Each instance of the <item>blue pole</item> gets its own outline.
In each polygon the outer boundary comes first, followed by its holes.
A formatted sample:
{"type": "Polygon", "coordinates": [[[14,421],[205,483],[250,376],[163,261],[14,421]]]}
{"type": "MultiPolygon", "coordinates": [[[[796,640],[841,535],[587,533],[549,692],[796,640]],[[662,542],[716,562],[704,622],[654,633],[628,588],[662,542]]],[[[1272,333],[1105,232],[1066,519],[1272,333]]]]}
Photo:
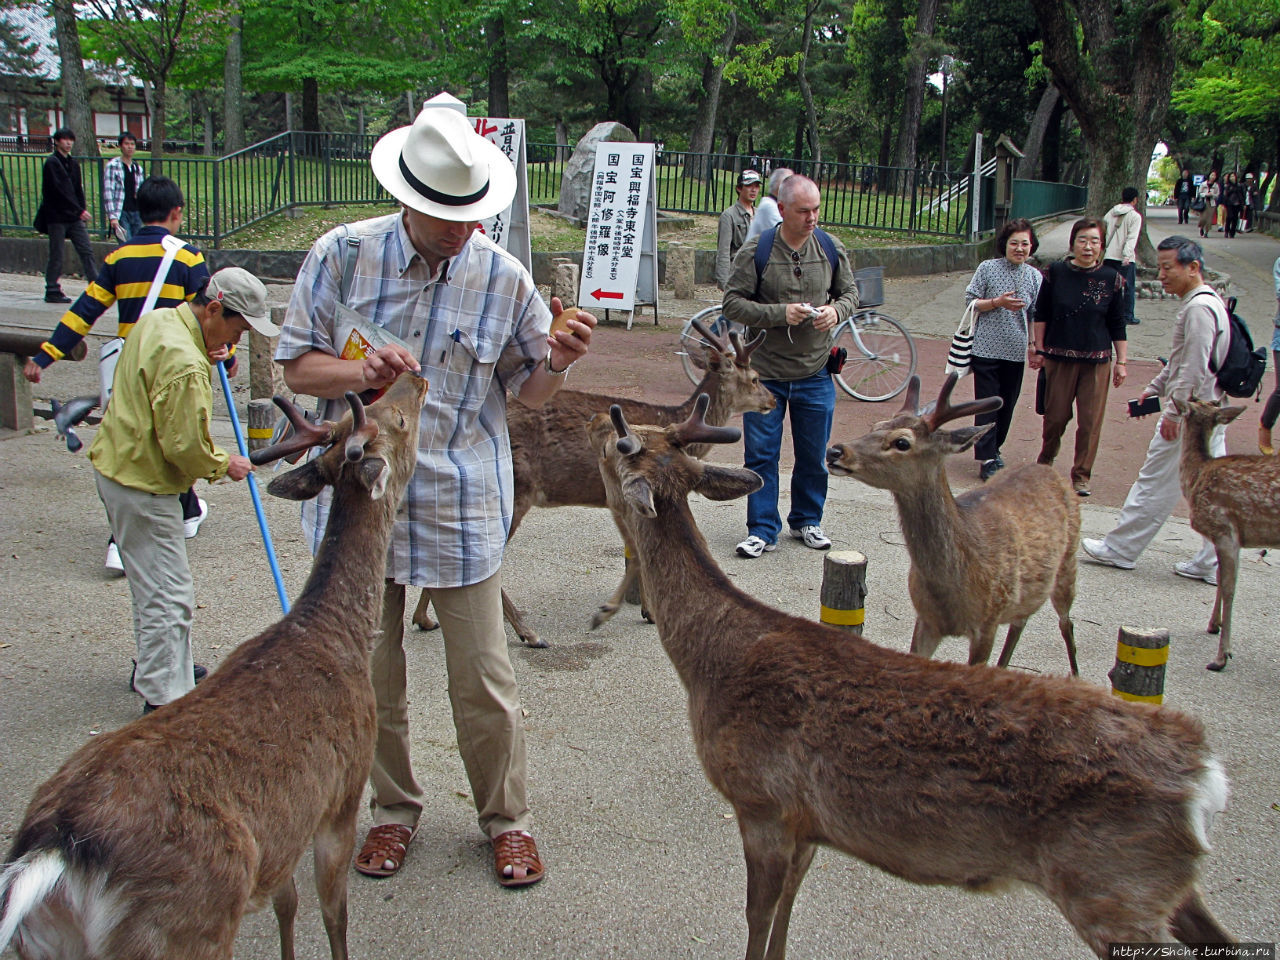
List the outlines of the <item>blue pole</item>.
{"type": "MultiPolygon", "coordinates": [[[[290,607],[263,509],[254,474],[252,472],[246,477],[263,540],[265,550],[283,612],[288,614],[290,607]]],[[[229,412],[239,452],[243,456],[249,456],[233,398],[224,362],[219,361],[217,365],[224,396],[229,412]]]]}

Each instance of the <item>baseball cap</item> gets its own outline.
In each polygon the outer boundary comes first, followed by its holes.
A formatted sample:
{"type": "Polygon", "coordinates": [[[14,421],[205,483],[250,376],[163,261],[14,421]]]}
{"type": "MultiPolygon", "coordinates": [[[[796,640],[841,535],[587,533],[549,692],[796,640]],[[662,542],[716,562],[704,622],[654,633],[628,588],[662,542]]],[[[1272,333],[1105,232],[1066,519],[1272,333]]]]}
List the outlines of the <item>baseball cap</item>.
{"type": "Polygon", "coordinates": [[[762,183],[762,179],[761,174],[753,169],[746,169],[741,172],[737,180],[738,187],[762,183]]]}
{"type": "Polygon", "coordinates": [[[253,329],[266,336],[273,337],[279,335],[281,328],[270,320],[267,304],[267,291],[264,284],[250,272],[240,267],[226,267],[213,274],[206,288],[206,297],[221,302],[225,309],[243,316],[253,329]]]}

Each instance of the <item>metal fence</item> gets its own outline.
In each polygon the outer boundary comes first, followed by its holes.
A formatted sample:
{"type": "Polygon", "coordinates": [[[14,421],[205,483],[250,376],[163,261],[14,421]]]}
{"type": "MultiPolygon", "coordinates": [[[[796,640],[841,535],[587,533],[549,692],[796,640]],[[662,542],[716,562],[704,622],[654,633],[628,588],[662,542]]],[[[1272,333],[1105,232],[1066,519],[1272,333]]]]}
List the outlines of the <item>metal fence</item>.
{"type": "MultiPolygon", "coordinates": [[[[970,231],[974,175],[863,164],[831,163],[659,150],[656,156],[657,207],[666,212],[717,215],[735,201],[735,181],[740,170],[751,167],[765,173],[784,165],[815,180],[823,192],[823,224],[924,236],[965,237],[970,231]]],[[[375,135],[287,132],[224,157],[165,156],[161,173],[177,181],[186,196],[183,235],[217,246],[240,230],[291,208],[312,205],[389,203],[391,199],[374,178],[368,162],[375,135]]],[[[0,231],[29,231],[40,201],[42,154],[0,152],[0,231]]],[[[571,149],[561,144],[527,143],[529,204],[556,204],[571,149]]],[[[1083,206],[1084,188],[1031,181],[1016,181],[1014,215],[1037,216],[1083,206]]],[[[79,158],[92,216],[90,230],[105,233],[106,217],[101,201],[106,158],[79,158]]],[[[152,162],[140,156],[144,171],[152,173],[152,162]]],[[[979,216],[980,229],[990,222],[986,216],[979,216]]]]}

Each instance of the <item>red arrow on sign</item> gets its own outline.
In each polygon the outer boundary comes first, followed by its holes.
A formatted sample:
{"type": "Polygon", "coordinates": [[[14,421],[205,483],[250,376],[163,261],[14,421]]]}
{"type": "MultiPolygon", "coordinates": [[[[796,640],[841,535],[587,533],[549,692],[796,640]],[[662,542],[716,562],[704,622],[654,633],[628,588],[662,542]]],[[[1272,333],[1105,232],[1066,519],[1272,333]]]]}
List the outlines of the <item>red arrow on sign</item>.
{"type": "Polygon", "coordinates": [[[599,300],[606,299],[623,299],[625,295],[621,292],[607,292],[598,288],[598,289],[590,294],[595,299],[599,300]]]}

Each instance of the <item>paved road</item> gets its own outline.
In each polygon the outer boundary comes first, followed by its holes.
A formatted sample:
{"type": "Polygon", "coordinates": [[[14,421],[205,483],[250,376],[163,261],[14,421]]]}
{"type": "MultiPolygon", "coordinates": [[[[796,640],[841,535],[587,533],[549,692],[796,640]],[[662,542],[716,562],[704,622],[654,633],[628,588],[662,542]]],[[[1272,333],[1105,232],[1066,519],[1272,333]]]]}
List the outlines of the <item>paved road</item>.
{"type": "MultiPolygon", "coordinates": [[[[704,781],[688,736],[684,695],[653,632],[630,607],[594,634],[585,629],[591,612],[622,570],[621,547],[603,510],[564,509],[531,511],[511,547],[505,568],[515,596],[553,646],[548,650],[512,649],[527,709],[535,825],[550,871],[542,885],[515,893],[492,882],[449,721],[441,647],[431,634],[411,636],[410,682],[416,767],[429,793],[422,828],[400,877],[377,882],[352,874],[351,939],[354,957],[379,958],[727,958],[742,954],[745,875],[732,812],[704,781]]],[[[133,719],[140,704],[125,688],[132,642],[127,585],[100,570],[104,526],[84,456],[71,455],[47,432],[0,437],[0,561],[5,615],[0,626],[0,845],[9,842],[34,787],[90,736],[133,719]]],[[[1119,624],[1169,628],[1173,640],[1166,701],[1200,716],[1233,782],[1232,806],[1214,831],[1215,850],[1204,860],[1207,899],[1218,916],[1240,939],[1273,941],[1280,937],[1280,716],[1276,610],[1280,580],[1269,559],[1247,552],[1236,602],[1237,657],[1221,676],[1203,670],[1217,643],[1203,632],[1214,590],[1173,576],[1169,565],[1192,551],[1197,539],[1184,522],[1173,521],[1132,573],[1082,564],[1075,610],[1083,677],[1105,686],[1119,624]]],[[[790,938],[793,956],[1080,958],[1088,954],[1053,908],[1027,891],[992,898],[906,885],[826,850],[819,854],[798,901],[790,938]]],[[[215,667],[234,645],[279,617],[244,485],[209,487],[212,516],[189,547],[199,600],[193,639],[200,660],[215,667]]],[[[858,548],[870,557],[867,636],[906,651],[913,617],[904,590],[907,560],[890,499],[850,481],[833,481],[827,524],[840,547],[858,548]]],[[[805,617],[817,611],[821,559],[790,541],[757,562],[731,555],[742,530],[743,504],[695,501],[695,515],[726,572],[743,590],[805,617]]],[[[574,371],[575,385],[679,396],[687,391],[671,355],[675,322],[601,331],[596,362],[574,371]]],[[[965,276],[890,284],[890,305],[927,293],[902,313],[921,334],[953,324],[965,276]]],[[[292,504],[264,497],[287,583],[295,593],[309,568],[292,504]]],[[[1066,664],[1052,616],[1034,618],[1017,651],[1015,670],[1062,674],[1066,664]]],[[[328,957],[310,880],[310,866],[300,868],[299,957],[328,957]]],[[[258,960],[279,956],[270,911],[246,921],[235,955],[258,960]]],[[[1278,253],[1275,241],[1244,237],[1221,245],[1221,259],[1253,263],[1250,246],[1278,253]]],[[[1083,506],[1085,536],[1105,532],[1116,512],[1098,497],[1083,506]]],[[[842,427],[852,430],[884,408],[841,401],[842,427]]],[[[1150,429],[1144,428],[1114,460],[1131,477],[1150,429]]],[[[79,373],[60,363],[47,388],[66,397],[79,373]]],[[[925,341],[925,368],[936,384],[941,340],[925,341]]],[[[1154,303],[1139,313],[1153,330],[1164,321],[1154,303]]],[[[950,639],[940,655],[960,659],[965,645],[950,639]]]]}

